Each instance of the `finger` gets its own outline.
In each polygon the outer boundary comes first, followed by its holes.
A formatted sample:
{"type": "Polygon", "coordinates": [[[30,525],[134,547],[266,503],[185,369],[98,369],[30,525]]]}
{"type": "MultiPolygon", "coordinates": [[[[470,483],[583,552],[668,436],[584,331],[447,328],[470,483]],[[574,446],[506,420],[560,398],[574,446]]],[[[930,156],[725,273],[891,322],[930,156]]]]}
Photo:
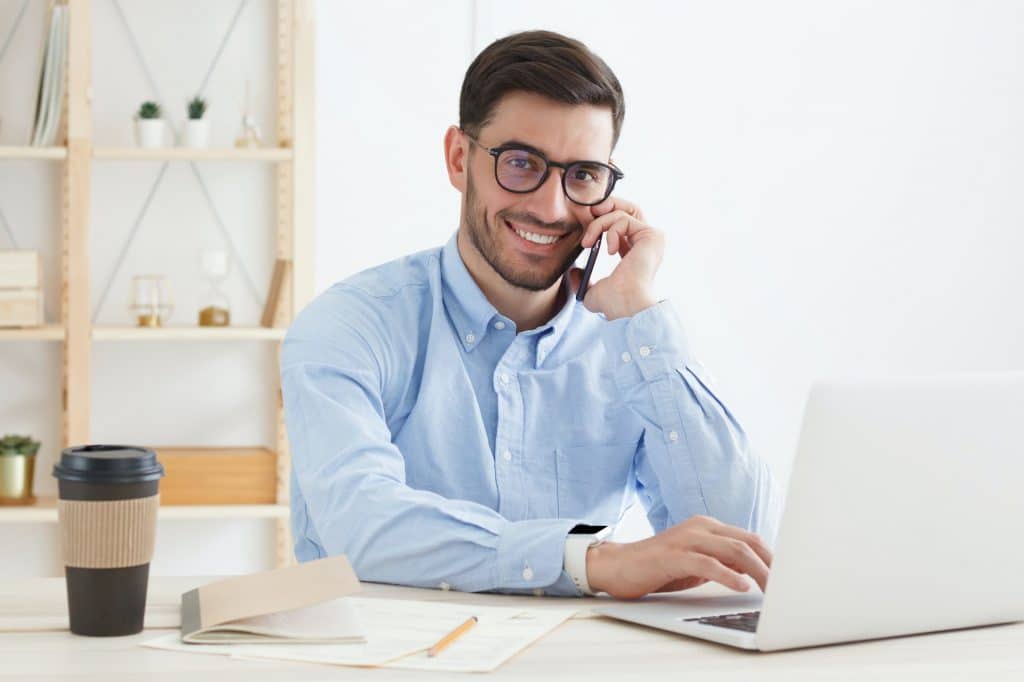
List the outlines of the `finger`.
{"type": "Polygon", "coordinates": [[[591,214],[595,217],[599,217],[616,210],[620,210],[631,216],[642,220],[642,213],[637,205],[632,202],[617,196],[610,196],[597,205],[591,207],[591,214]]]}
{"type": "Polygon", "coordinates": [[[707,529],[714,534],[732,538],[745,542],[762,560],[769,568],[772,564],[773,554],[761,537],[756,534],[734,526],[718,522],[707,529]]]}
{"type": "Polygon", "coordinates": [[[623,211],[616,211],[604,215],[591,222],[585,229],[580,245],[587,249],[592,246],[596,240],[597,236],[603,232],[607,232],[616,226],[621,225],[620,234],[627,235],[634,233],[639,233],[644,230],[654,230],[623,211]]]}
{"type": "Polygon", "coordinates": [[[695,552],[686,552],[681,567],[689,575],[713,581],[735,591],[746,592],[750,590],[750,582],[738,572],[730,568],[714,557],[703,553],[695,552]]]}
{"type": "Polygon", "coordinates": [[[610,256],[614,254],[620,249],[620,238],[619,231],[617,228],[617,223],[613,223],[607,230],[606,235],[608,246],[608,252],[610,256]]]}
{"type": "Polygon", "coordinates": [[[713,557],[722,563],[735,568],[753,578],[764,592],[766,588],[769,572],[767,565],[745,542],[732,538],[712,534],[708,534],[698,539],[692,546],[695,550],[713,557]]]}

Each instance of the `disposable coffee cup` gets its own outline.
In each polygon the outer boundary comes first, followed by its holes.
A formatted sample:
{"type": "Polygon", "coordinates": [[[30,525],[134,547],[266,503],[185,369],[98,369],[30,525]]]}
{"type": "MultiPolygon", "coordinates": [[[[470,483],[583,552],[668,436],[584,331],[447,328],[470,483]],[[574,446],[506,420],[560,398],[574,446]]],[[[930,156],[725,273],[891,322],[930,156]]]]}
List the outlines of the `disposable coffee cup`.
{"type": "Polygon", "coordinates": [[[149,568],[153,553],[159,502],[158,485],[164,471],[153,450],[126,445],[87,445],[64,449],[52,473],[58,480],[58,517],[65,571],[71,633],[92,636],[118,636],[135,634],[143,630],[149,568]]]}

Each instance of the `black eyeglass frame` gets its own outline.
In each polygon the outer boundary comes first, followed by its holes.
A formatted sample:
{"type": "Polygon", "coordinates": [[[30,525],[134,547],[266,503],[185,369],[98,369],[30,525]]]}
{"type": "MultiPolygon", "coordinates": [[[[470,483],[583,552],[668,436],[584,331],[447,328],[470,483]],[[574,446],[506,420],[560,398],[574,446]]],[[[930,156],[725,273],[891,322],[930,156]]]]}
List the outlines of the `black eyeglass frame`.
{"type": "Polygon", "coordinates": [[[493,148],[485,146],[467,132],[462,131],[470,141],[478,146],[494,158],[494,172],[495,180],[501,188],[512,193],[523,194],[533,193],[547,181],[553,167],[562,169],[562,177],[561,181],[563,192],[568,199],[577,205],[586,206],[591,206],[599,204],[607,199],[612,193],[617,182],[625,177],[623,171],[611,164],[588,160],[578,160],[565,163],[561,163],[549,160],[546,155],[531,146],[519,143],[506,143],[493,148]],[[545,170],[536,186],[528,190],[517,190],[506,187],[499,178],[498,171],[498,158],[503,152],[513,150],[524,151],[537,156],[545,162],[545,170]],[[602,166],[610,171],[610,181],[604,195],[600,200],[585,203],[575,200],[570,196],[566,183],[569,168],[579,164],[602,166]]]}

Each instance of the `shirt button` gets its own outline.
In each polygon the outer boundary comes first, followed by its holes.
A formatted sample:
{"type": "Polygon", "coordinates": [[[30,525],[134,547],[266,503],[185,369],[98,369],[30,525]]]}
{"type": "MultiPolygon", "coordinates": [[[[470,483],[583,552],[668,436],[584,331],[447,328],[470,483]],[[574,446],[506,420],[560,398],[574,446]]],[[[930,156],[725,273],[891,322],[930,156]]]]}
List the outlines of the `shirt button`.
{"type": "Polygon", "coordinates": [[[439,586],[441,590],[445,591],[449,591],[450,590],[450,586],[451,585],[446,582],[442,582],[439,586]]]}
{"type": "Polygon", "coordinates": [[[678,434],[675,430],[670,430],[667,435],[670,441],[675,442],[678,440],[678,434]]]}
{"type": "Polygon", "coordinates": [[[475,335],[472,333],[470,333],[465,336],[465,342],[471,344],[475,342],[475,335]]]}
{"type": "Polygon", "coordinates": [[[643,357],[645,358],[649,356],[651,351],[649,347],[647,346],[641,346],[639,349],[639,354],[643,357]]]}
{"type": "Polygon", "coordinates": [[[522,575],[523,579],[527,581],[533,580],[534,575],[534,571],[528,567],[523,570],[522,575]]]}
{"type": "Polygon", "coordinates": [[[533,590],[533,595],[539,597],[544,596],[544,590],[541,588],[537,588],[533,590]]]}
{"type": "Polygon", "coordinates": [[[502,454],[503,459],[506,461],[511,461],[512,458],[512,454],[510,450],[506,449],[505,449],[502,454]]]}
{"type": "Polygon", "coordinates": [[[510,378],[509,374],[503,372],[499,375],[499,379],[501,383],[506,385],[510,382],[510,378]]]}
{"type": "Polygon", "coordinates": [[[622,361],[625,363],[629,363],[632,359],[630,353],[626,352],[623,352],[621,356],[622,361]]]}
{"type": "Polygon", "coordinates": [[[502,321],[496,321],[494,324],[494,328],[498,330],[503,330],[506,326],[504,322],[502,321]]]}

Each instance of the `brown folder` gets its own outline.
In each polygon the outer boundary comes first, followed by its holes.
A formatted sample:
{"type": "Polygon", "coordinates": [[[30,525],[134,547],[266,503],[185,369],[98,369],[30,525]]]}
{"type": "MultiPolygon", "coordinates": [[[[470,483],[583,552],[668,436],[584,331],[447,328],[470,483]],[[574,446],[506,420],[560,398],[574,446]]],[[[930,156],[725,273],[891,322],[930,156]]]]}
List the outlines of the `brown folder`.
{"type": "Polygon", "coordinates": [[[365,641],[365,635],[354,611],[344,598],[359,591],[361,585],[345,556],[335,556],[256,574],[229,578],[194,589],[182,595],[181,641],[188,643],[236,643],[249,642],[332,643],[365,641]]]}

